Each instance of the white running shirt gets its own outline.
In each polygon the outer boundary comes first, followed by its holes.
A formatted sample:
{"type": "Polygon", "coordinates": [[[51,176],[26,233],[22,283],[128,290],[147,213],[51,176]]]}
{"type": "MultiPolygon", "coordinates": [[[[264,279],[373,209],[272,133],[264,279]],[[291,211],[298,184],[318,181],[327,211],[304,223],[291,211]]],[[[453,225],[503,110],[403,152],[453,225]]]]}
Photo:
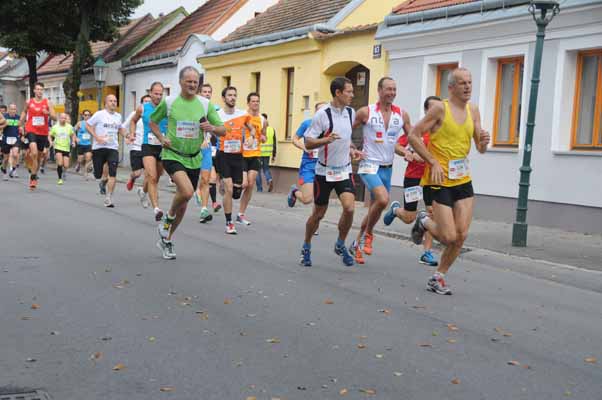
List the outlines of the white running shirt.
{"type": "Polygon", "coordinates": [[[118,133],[122,123],[122,117],[118,112],[110,113],[105,109],[98,111],[87,121],[87,125],[95,127],[96,136],[103,137],[106,139],[106,143],[102,144],[98,143],[95,139],[93,142],[93,150],[104,148],[118,150],[118,133]]]}
{"type": "MultiPolygon", "coordinates": [[[[141,117],[138,121],[136,127],[135,134],[136,134],[134,142],[129,146],[130,150],[137,151],[141,151],[141,147],[144,134],[144,124],[141,117]]],[[[129,126],[132,119],[136,112],[134,110],[127,118],[122,125],[122,128],[126,130],[129,134],[129,126]]],[[[154,138],[154,134],[151,132],[148,136],[153,135],[154,138]]]]}
{"type": "Polygon", "coordinates": [[[394,162],[395,146],[399,137],[404,133],[403,129],[404,123],[401,109],[393,104],[391,107],[391,115],[387,129],[385,129],[385,122],[378,103],[369,105],[369,116],[368,120],[363,126],[363,151],[366,155],[366,159],[377,163],[380,165],[390,165],[394,162]]]}

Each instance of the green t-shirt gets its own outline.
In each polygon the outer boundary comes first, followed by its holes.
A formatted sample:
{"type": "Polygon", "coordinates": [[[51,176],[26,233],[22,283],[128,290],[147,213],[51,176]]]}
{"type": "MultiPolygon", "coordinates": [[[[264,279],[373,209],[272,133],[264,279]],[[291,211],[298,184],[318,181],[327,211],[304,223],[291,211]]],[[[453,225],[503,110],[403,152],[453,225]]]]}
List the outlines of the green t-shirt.
{"type": "Polygon", "coordinates": [[[50,131],[50,135],[54,138],[54,146],[55,150],[65,151],[69,152],[71,145],[71,135],[73,131],[73,127],[69,124],[65,124],[64,126],[60,126],[57,122],[57,124],[53,125],[50,131]]]}
{"type": "Polygon", "coordinates": [[[179,96],[170,96],[162,100],[150,116],[151,121],[158,123],[165,118],[168,117],[167,137],[171,143],[171,147],[174,151],[169,148],[163,148],[161,155],[162,160],[172,160],[180,162],[183,166],[189,169],[199,169],[201,165],[202,157],[200,150],[202,144],[204,140],[204,135],[199,126],[200,118],[205,117],[213,126],[222,126],[223,124],[214,107],[208,100],[200,96],[187,100],[179,96]]]}

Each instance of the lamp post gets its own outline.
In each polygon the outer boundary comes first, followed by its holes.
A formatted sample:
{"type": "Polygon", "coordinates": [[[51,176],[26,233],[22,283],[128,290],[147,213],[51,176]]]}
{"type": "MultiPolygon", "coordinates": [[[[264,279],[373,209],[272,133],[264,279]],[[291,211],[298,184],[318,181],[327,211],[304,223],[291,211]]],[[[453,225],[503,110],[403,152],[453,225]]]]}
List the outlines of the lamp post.
{"type": "Polygon", "coordinates": [[[527,125],[525,141],[523,152],[523,163],[520,169],[520,173],[519,192],[516,213],[516,220],[513,225],[512,240],[512,245],[516,247],[526,247],[527,243],[527,233],[528,225],[526,221],[528,205],[528,195],[530,183],[532,144],[534,131],[541,65],[546,26],[550,23],[553,18],[559,11],[559,5],[557,1],[553,0],[531,0],[529,7],[529,11],[532,15],[537,26],[536,43],[533,66],[527,120],[527,125]]]}
{"type": "Polygon", "coordinates": [[[98,110],[102,110],[102,89],[105,83],[106,79],[106,71],[108,66],[100,55],[93,66],[95,80],[97,85],[97,94],[98,110]]]}

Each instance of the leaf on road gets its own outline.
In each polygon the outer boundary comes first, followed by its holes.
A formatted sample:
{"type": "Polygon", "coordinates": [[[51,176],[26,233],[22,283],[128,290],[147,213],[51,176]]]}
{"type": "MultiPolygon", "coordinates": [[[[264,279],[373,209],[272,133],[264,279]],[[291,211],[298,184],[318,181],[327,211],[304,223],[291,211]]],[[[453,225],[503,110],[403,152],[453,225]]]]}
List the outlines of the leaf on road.
{"type": "Polygon", "coordinates": [[[196,314],[200,316],[198,317],[203,320],[208,320],[208,313],[204,311],[197,311],[196,314]]]}
{"type": "Polygon", "coordinates": [[[271,338],[266,340],[267,343],[271,343],[276,344],[274,343],[279,343],[281,342],[279,338],[275,337],[271,338]]]}
{"type": "Polygon", "coordinates": [[[326,299],[325,301],[324,299],[324,304],[328,304],[329,305],[334,304],[334,301],[331,299],[326,299]]]}
{"type": "Polygon", "coordinates": [[[345,388],[344,388],[340,390],[339,393],[342,396],[344,396],[348,394],[348,390],[345,388]]]}
{"type": "Polygon", "coordinates": [[[508,332],[504,332],[502,335],[505,337],[512,337],[512,333],[508,332]]]}
{"type": "Polygon", "coordinates": [[[377,311],[386,315],[390,315],[391,314],[391,310],[387,309],[380,309],[377,311]]]}
{"type": "Polygon", "coordinates": [[[245,399],[248,400],[257,400],[256,396],[249,396],[245,399]]]}
{"type": "Polygon", "coordinates": [[[24,361],[31,363],[35,362],[38,360],[34,358],[28,358],[24,361]]]}
{"type": "Polygon", "coordinates": [[[372,396],[376,395],[376,391],[373,389],[359,389],[359,393],[360,392],[368,396],[372,396]]]}
{"type": "Polygon", "coordinates": [[[51,330],[50,335],[55,336],[60,335],[60,332],[58,331],[52,331],[51,330]]]}
{"type": "Polygon", "coordinates": [[[30,316],[25,316],[21,317],[21,320],[32,320],[32,317],[30,316]]]}
{"type": "Polygon", "coordinates": [[[459,330],[455,324],[447,324],[447,327],[449,331],[457,331],[459,330]]]}
{"type": "Polygon", "coordinates": [[[455,339],[448,339],[447,342],[451,344],[454,344],[458,341],[455,339]]]}
{"type": "Polygon", "coordinates": [[[503,329],[499,327],[494,328],[494,332],[495,331],[498,333],[503,333],[503,329]]]}
{"type": "Polygon", "coordinates": [[[112,337],[108,336],[103,336],[105,337],[101,337],[100,340],[104,341],[108,341],[112,340],[112,337]]]}
{"type": "Polygon", "coordinates": [[[430,347],[428,348],[432,347],[432,344],[430,343],[419,343],[418,346],[421,347],[430,347]]]}
{"type": "Polygon", "coordinates": [[[432,332],[432,336],[437,337],[439,334],[439,332],[435,330],[432,332]]]}
{"type": "Polygon", "coordinates": [[[114,371],[120,371],[124,369],[125,369],[125,365],[121,363],[119,363],[115,365],[112,369],[114,371]]]}
{"type": "Polygon", "coordinates": [[[427,307],[423,305],[415,305],[413,306],[412,307],[412,308],[417,309],[426,309],[427,307]]]}
{"type": "Polygon", "coordinates": [[[40,308],[40,305],[35,303],[34,302],[31,306],[32,311],[33,310],[36,310],[40,308]]]}
{"type": "Polygon", "coordinates": [[[102,352],[94,352],[90,357],[91,360],[100,360],[103,356],[102,352]]]}
{"type": "Polygon", "coordinates": [[[374,356],[378,359],[383,359],[384,357],[384,355],[382,354],[377,354],[374,356]]]}
{"type": "Polygon", "coordinates": [[[160,390],[162,392],[171,392],[175,391],[175,388],[171,386],[164,386],[166,387],[161,387],[160,390]]]}
{"type": "Polygon", "coordinates": [[[153,336],[149,336],[151,337],[148,337],[148,341],[151,342],[155,342],[156,340],[157,339],[153,336]]]}
{"type": "Polygon", "coordinates": [[[394,374],[393,375],[397,377],[399,377],[403,375],[403,373],[401,372],[396,371],[392,373],[394,374]]]}
{"type": "Polygon", "coordinates": [[[593,364],[597,363],[597,358],[595,357],[587,357],[583,360],[587,363],[593,364]]]}
{"type": "Polygon", "coordinates": [[[461,383],[460,379],[456,378],[455,378],[451,380],[451,383],[456,385],[461,383]]]}
{"type": "Polygon", "coordinates": [[[507,364],[513,366],[520,366],[520,363],[518,361],[512,360],[510,361],[508,361],[507,364]]]}
{"type": "Polygon", "coordinates": [[[303,391],[307,390],[307,387],[303,386],[298,386],[297,389],[303,391]]]}
{"type": "Polygon", "coordinates": [[[224,304],[225,304],[227,305],[232,303],[232,300],[228,298],[225,298],[224,300],[224,304]]]}
{"type": "Polygon", "coordinates": [[[357,348],[360,349],[365,349],[366,347],[366,345],[362,343],[361,343],[357,345],[357,348]]]}

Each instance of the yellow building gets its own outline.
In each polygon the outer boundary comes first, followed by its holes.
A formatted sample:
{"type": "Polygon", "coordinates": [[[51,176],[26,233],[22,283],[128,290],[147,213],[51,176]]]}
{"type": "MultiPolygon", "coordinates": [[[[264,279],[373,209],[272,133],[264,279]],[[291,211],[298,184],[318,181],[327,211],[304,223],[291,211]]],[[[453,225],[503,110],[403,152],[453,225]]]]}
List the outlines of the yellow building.
{"type": "MultiPolygon", "coordinates": [[[[328,1],[288,0],[281,1],[235,31],[218,44],[210,45],[198,59],[205,72],[205,81],[210,83],[216,88],[213,101],[220,103],[219,92],[228,84],[237,87],[239,95],[238,108],[245,108],[246,93],[257,91],[261,96],[261,111],[268,114],[269,122],[277,131],[278,149],[274,172],[274,179],[278,189],[283,189],[295,181],[302,152],[292,145],[291,138],[302,121],[312,115],[314,104],[318,101],[330,100],[329,86],[332,79],[337,76],[346,76],[353,81],[355,89],[354,107],[358,108],[376,101],[377,95],[377,81],[387,73],[387,58],[374,38],[377,26],[399,1],[379,0],[334,0],[328,1]]],[[[354,140],[361,141],[361,132],[354,132],[354,140]]]]}

